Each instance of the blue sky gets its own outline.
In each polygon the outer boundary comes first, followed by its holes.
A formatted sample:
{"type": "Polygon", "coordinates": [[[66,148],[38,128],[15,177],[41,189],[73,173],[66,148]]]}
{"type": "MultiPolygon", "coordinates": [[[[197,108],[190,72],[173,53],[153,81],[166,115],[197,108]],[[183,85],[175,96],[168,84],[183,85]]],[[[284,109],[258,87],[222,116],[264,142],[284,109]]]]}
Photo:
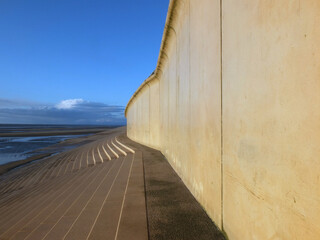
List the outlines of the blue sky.
{"type": "Polygon", "coordinates": [[[0,123],[70,123],[97,124],[124,123],[123,110],[131,96],[141,83],[155,69],[162,37],[169,0],[56,0],[0,0],[0,123]],[[72,103],[66,108],[60,106],[68,103],[72,103]]]}

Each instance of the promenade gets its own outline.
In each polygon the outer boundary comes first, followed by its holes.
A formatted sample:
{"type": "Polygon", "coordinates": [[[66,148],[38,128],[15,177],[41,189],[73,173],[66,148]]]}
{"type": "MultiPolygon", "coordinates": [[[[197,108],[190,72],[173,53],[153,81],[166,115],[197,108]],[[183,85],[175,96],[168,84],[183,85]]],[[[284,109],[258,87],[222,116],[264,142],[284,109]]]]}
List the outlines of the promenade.
{"type": "Polygon", "coordinates": [[[128,139],[125,133],[127,129],[123,127],[92,135],[86,138],[86,143],[76,148],[18,168],[0,176],[0,239],[115,239],[130,239],[134,240],[155,239],[223,239],[223,237],[187,189],[160,152],[143,146],[128,139]]]}

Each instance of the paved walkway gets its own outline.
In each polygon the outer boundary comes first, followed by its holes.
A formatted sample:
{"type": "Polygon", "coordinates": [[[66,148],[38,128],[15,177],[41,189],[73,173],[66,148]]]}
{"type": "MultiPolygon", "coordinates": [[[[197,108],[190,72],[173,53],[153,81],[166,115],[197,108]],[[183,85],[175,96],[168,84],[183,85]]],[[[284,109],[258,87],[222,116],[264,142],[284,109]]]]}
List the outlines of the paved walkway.
{"type": "Polygon", "coordinates": [[[96,239],[128,239],[133,240],[156,239],[222,239],[220,234],[210,220],[179,179],[159,152],[135,143],[125,137],[125,128],[120,128],[115,131],[109,131],[88,137],[88,143],[77,148],[28,165],[9,172],[1,177],[0,188],[0,239],[96,239]],[[160,190],[173,187],[182,195],[173,200],[174,194],[170,196],[160,190]],[[158,164],[159,169],[153,169],[152,162],[158,164]],[[196,231],[188,229],[191,225],[196,231]],[[181,214],[182,220],[176,217],[181,214]],[[159,192],[159,185],[167,184],[161,187],[159,192]],[[164,179],[167,174],[169,179],[164,179]]]}

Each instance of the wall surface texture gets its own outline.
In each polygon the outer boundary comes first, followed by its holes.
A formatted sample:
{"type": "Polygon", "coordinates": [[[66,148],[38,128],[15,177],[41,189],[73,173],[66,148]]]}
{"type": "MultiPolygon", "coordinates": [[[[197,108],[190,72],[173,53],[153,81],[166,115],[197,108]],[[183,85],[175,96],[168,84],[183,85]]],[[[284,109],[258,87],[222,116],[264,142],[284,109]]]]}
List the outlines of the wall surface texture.
{"type": "Polygon", "coordinates": [[[128,103],[126,111],[128,135],[131,139],[162,151],[172,166],[215,223],[226,232],[231,240],[256,239],[297,239],[316,240],[320,239],[320,37],[320,0],[278,0],[171,0],[156,70],[139,88],[128,103]]]}

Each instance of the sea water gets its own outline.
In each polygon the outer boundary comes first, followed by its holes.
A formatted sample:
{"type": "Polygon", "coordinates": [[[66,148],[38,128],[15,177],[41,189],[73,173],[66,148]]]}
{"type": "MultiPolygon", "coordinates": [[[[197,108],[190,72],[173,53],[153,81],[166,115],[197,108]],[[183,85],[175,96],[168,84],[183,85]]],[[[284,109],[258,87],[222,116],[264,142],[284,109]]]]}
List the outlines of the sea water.
{"type": "Polygon", "coordinates": [[[20,124],[0,124],[0,134],[13,133],[24,133],[23,137],[0,137],[0,165],[15,161],[22,160],[36,154],[43,153],[38,151],[35,153],[34,151],[44,148],[68,139],[89,135],[90,134],[65,135],[51,136],[28,136],[28,132],[48,132],[48,135],[50,135],[50,132],[61,131],[66,131],[70,130],[83,129],[94,128],[98,126],[69,125],[42,125],[20,124]]]}
{"type": "Polygon", "coordinates": [[[33,151],[50,146],[52,145],[68,139],[73,138],[79,137],[79,135],[63,135],[61,136],[52,136],[30,137],[0,137],[0,165],[10,162],[15,161],[22,160],[27,158],[35,154],[33,151]]]}

